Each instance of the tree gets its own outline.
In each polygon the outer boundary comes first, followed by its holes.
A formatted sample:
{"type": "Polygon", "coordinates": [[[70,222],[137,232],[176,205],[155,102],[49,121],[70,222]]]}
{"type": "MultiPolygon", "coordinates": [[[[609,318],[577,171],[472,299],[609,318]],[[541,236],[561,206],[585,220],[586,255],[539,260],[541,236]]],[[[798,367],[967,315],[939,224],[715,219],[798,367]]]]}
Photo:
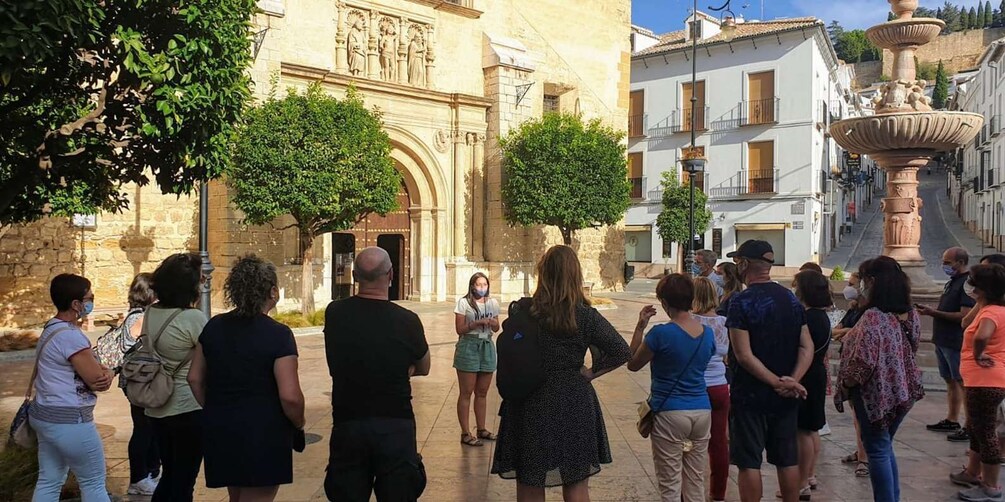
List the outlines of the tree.
{"type": "Polygon", "coordinates": [[[993,25],[994,19],[993,12],[991,6],[990,0],[986,0],[984,7],[984,15],[983,28],[989,28],[993,25]]]}
{"type": "Polygon", "coordinates": [[[169,3],[148,1],[112,2],[97,0],[51,0],[35,2],[5,2],[0,5],[0,59],[0,156],[0,225],[35,220],[47,214],[95,213],[100,210],[117,211],[127,208],[127,199],[121,188],[124,183],[148,184],[148,168],[164,193],[187,194],[197,181],[218,176],[229,162],[228,141],[250,98],[248,68],[250,61],[249,21],[257,9],[255,0],[189,0],[169,3]]]}
{"type": "Polygon", "coordinates": [[[622,141],[625,135],[604,125],[596,119],[585,123],[579,115],[547,113],[542,118],[526,121],[501,140],[505,177],[501,188],[508,222],[513,225],[549,225],[558,227],[566,245],[570,245],[573,233],[579,229],[614,224],[621,220],[630,203],[631,186],[627,176],[626,148],[622,141]]]}
{"type": "MultiPolygon", "coordinates": [[[[663,241],[686,245],[693,242],[693,236],[689,231],[690,187],[685,183],[681,183],[675,168],[662,172],[661,187],[663,193],[662,210],[658,217],[656,222],[658,233],[663,241]]],[[[694,198],[694,213],[695,231],[699,236],[707,231],[712,215],[707,203],[708,199],[703,191],[695,187],[694,198]]]]}
{"type": "Polygon", "coordinates": [[[936,65],[930,62],[918,62],[915,56],[916,68],[916,78],[922,80],[929,82],[933,82],[937,76],[937,69],[936,65]]]}
{"type": "Polygon", "coordinates": [[[977,8],[975,25],[972,27],[977,28],[983,28],[985,19],[984,5],[979,3],[977,8]]]}
{"type": "Polygon", "coordinates": [[[888,17],[887,22],[894,21],[892,20],[896,19],[895,15],[891,12],[888,12],[888,17]]]}
{"type": "Polygon", "coordinates": [[[949,79],[943,63],[940,59],[937,69],[935,80],[935,85],[933,90],[932,105],[934,109],[944,109],[948,98],[949,86],[949,79]]]}
{"type": "Polygon", "coordinates": [[[946,1],[941,9],[941,16],[938,17],[946,23],[946,27],[943,31],[943,34],[948,34],[966,29],[967,19],[963,19],[968,16],[958,7],[946,1]]]}
{"type": "Polygon", "coordinates": [[[309,315],[314,311],[313,288],[313,241],[322,234],[350,229],[370,212],[384,215],[396,208],[398,194],[402,181],[390,156],[391,146],[389,138],[383,130],[380,111],[367,109],[359,93],[351,87],[342,101],[327,94],[319,83],[312,83],[303,94],[291,90],[282,100],[271,96],[259,106],[250,110],[233,144],[233,167],[227,174],[227,183],[233,190],[232,201],[244,214],[246,223],[257,225],[268,224],[280,216],[290,215],[295,223],[282,228],[297,228],[302,269],[302,314],[309,315]]]}
{"type": "Polygon", "coordinates": [[[971,7],[968,16],[968,29],[974,29],[978,28],[978,24],[976,12],[974,8],[975,7],[971,7]]]}
{"type": "Polygon", "coordinates": [[[848,63],[855,63],[878,60],[882,57],[880,49],[871,43],[863,30],[852,30],[841,33],[836,49],[838,57],[848,63]]]}

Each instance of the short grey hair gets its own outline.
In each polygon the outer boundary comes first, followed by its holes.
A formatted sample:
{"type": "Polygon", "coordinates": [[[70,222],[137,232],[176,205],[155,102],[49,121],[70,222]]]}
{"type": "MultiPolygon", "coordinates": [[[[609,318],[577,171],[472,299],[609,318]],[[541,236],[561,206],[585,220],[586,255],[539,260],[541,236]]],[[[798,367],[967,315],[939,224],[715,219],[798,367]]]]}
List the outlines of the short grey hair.
{"type": "Polygon", "coordinates": [[[703,261],[713,266],[717,263],[718,259],[717,255],[713,250],[703,249],[696,252],[696,256],[701,256],[703,261]]]}

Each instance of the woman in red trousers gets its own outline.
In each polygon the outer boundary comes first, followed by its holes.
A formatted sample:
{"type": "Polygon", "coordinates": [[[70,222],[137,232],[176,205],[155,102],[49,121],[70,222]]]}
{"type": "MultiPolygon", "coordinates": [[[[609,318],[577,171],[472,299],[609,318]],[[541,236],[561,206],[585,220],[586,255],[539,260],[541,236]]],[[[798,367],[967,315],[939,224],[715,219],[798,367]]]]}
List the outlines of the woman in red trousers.
{"type": "Polygon", "coordinates": [[[729,347],[728,331],[725,326],[726,318],[717,314],[718,300],[714,284],[708,278],[700,277],[695,279],[695,293],[692,310],[700,323],[711,328],[715,336],[716,351],[705,370],[705,377],[707,389],[712,408],[712,420],[709,453],[711,478],[710,491],[711,501],[725,501],[729,467],[728,422],[730,404],[729,387],[727,382],[725,360],[729,347]]]}

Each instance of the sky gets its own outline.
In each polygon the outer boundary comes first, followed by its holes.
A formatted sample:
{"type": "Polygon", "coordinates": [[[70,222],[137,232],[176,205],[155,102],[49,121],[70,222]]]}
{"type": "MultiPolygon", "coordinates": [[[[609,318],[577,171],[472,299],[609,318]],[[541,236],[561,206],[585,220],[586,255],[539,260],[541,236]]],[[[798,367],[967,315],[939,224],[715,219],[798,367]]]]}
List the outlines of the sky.
{"type": "MultiPolygon", "coordinates": [[[[889,4],[886,0],[731,0],[730,8],[734,13],[747,19],[757,19],[768,20],[783,17],[796,17],[811,16],[819,18],[828,23],[833,20],[838,20],[846,29],[866,28],[886,21],[889,4]],[[762,3],[764,11],[762,17],[761,10],[762,3]]],[[[693,4],[693,0],[632,0],[633,24],[639,25],[660,33],[683,29],[683,22],[693,4]]],[[[709,6],[719,7],[726,0],[698,0],[698,9],[710,13],[709,6]]],[[[921,0],[920,5],[933,9],[943,5],[946,0],[921,0]]],[[[955,5],[976,6],[986,0],[950,0],[955,5]]],[[[992,0],[992,5],[995,9],[1000,4],[1000,0],[992,0]]]]}

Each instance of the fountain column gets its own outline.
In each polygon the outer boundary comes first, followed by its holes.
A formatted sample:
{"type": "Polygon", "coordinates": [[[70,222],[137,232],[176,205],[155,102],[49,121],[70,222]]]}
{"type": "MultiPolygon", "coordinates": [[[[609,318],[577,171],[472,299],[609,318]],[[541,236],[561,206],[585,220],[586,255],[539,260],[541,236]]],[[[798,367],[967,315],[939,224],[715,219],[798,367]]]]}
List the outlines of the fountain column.
{"type": "Polygon", "coordinates": [[[894,52],[894,80],[883,84],[880,94],[874,99],[875,115],[853,118],[833,123],[830,131],[835,141],[848,151],[871,156],[887,174],[887,197],[882,200],[881,207],[884,214],[884,243],[883,254],[897,260],[911,279],[916,291],[935,287],[934,280],[925,271],[925,262],[920,249],[922,219],[920,212],[923,202],[918,196],[918,170],[927,165],[938,152],[953,150],[973,140],[983,124],[984,118],[978,114],[931,109],[931,100],[925,93],[927,82],[916,79],[915,50],[936,38],[944,26],[941,20],[912,17],[918,6],[918,0],[887,0],[897,19],[868,29],[867,36],[876,46],[894,52]]]}

